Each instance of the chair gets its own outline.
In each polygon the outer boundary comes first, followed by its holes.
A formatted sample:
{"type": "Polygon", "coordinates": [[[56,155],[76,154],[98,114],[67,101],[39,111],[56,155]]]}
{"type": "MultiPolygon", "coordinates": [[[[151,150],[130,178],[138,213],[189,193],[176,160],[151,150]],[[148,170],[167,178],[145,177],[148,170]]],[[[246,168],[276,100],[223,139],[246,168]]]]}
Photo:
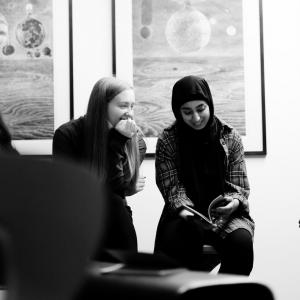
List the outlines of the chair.
{"type": "MultiPolygon", "coordinates": [[[[151,253],[131,253],[110,251],[107,260],[99,262],[92,262],[88,267],[84,283],[80,291],[73,300],[107,300],[111,299],[152,300],[197,300],[204,299],[217,300],[221,299],[240,300],[251,300],[255,299],[270,300],[274,299],[272,291],[269,287],[262,283],[246,276],[223,274],[214,274],[210,272],[188,270],[169,257],[165,256],[161,253],[149,254],[151,253]]],[[[218,254],[212,246],[205,245],[203,251],[205,258],[209,257],[218,258],[218,254]]]]}
{"type": "Polygon", "coordinates": [[[92,175],[76,166],[63,163],[20,157],[10,157],[0,156],[0,189],[1,193],[0,212],[1,243],[3,247],[5,267],[5,287],[9,300],[66,300],[71,299],[83,280],[84,271],[95,248],[101,246],[101,241],[104,234],[105,195],[98,181],[92,175]]]}
{"type": "Polygon", "coordinates": [[[225,300],[251,300],[255,299],[266,300],[273,300],[274,296],[270,288],[264,284],[260,282],[245,276],[224,274],[220,275],[215,275],[204,272],[193,271],[179,267],[173,261],[165,260],[161,257],[154,255],[143,253],[138,253],[128,257],[120,255],[121,261],[116,261],[114,265],[106,262],[94,262],[88,268],[84,287],[74,300],[107,300],[111,299],[152,300],[199,300],[203,299],[216,300],[224,299],[225,300]]]}

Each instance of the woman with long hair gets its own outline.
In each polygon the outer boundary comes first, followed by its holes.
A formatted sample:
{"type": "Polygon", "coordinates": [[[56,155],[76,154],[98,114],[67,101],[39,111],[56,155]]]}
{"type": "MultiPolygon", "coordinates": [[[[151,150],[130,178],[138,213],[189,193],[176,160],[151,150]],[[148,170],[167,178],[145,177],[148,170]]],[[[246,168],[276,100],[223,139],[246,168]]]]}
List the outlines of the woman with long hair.
{"type": "Polygon", "coordinates": [[[101,182],[105,182],[108,189],[109,206],[107,236],[105,248],[137,251],[137,238],[132,219],[132,212],[126,201],[126,196],[132,195],[144,189],[145,178],[139,174],[139,167],[144,158],[146,147],[142,133],[133,119],[135,99],[133,87],[126,82],[113,77],[106,77],[97,81],[91,91],[87,111],[85,115],[60,126],[55,132],[53,140],[53,152],[54,158],[64,158],[83,165],[96,174],[101,182]]]}
{"type": "Polygon", "coordinates": [[[164,199],[165,205],[158,225],[155,246],[155,252],[162,252],[176,259],[188,267],[201,270],[203,263],[202,248],[203,244],[209,244],[215,246],[220,255],[221,263],[219,272],[249,275],[253,266],[253,245],[254,223],[249,213],[248,197],[250,190],[246,169],[243,146],[241,138],[237,131],[214,114],[213,98],[206,80],[197,76],[187,76],[177,81],[173,87],[172,94],[172,109],[176,120],[172,125],[164,130],[158,140],[156,151],[156,183],[164,199]],[[184,205],[190,206],[207,217],[210,203],[219,196],[223,203],[212,211],[215,221],[213,225],[205,224],[194,214],[185,209],[184,205]]]}

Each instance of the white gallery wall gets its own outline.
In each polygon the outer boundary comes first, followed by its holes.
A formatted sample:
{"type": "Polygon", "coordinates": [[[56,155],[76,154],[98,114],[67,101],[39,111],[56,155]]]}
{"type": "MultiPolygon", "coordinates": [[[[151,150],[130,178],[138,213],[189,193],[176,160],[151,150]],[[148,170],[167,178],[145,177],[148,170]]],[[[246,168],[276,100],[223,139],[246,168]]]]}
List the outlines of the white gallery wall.
{"type": "MultiPolygon", "coordinates": [[[[252,215],[256,222],[256,230],[254,243],[255,251],[255,259],[254,268],[251,276],[259,278],[272,285],[277,299],[300,299],[300,287],[298,283],[300,276],[300,229],[297,224],[300,217],[300,77],[300,0],[263,0],[265,80],[267,151],[266,157],[247,157],[248,174],[251,186],[250,205],[252,215]]],[[[74,65],[74,87],[75,117],[79,116],[85,112],[89,94],[95,81],[104,76],[110,76],[112,72],[111,11],[111,0],[73,0],[74,65]]],[[[134,219],[138,236],[140,250],[146,252],[152,252],[156,227],[163,204],[163,200],[155,184],[154,159],[146,159],[142,166],[142,172],[146,175],[147,179],[145,190],[129,198],[129,202],[133,209],[134,219]]]]}

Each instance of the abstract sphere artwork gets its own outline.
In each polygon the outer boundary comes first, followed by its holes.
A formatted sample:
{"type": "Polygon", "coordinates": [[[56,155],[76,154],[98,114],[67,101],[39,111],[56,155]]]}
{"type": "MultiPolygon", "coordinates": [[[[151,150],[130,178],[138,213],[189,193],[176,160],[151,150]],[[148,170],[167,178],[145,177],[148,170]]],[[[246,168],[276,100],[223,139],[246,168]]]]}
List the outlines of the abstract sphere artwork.
{"type": "Polygon", "coordinates": [[[35,48],[41,45],[45,38],[45,31],[42,23],[39,21],[33,18],[28,18],[22,22],[17,25],[16,34],[17,41],[25,48],[35,48]]]}
{"type": "Polygon", "coordinates": [[[199,11],[194,8],[189,4],[186,4],[182,9],[176,12],[172,15],[168,21],[165,32],[166,38],[169,44],[172,48],[178,52],[183,53],[195,52],[203,48],[209,43],[211,32],[211,26],[206,16],[199,11]]]}

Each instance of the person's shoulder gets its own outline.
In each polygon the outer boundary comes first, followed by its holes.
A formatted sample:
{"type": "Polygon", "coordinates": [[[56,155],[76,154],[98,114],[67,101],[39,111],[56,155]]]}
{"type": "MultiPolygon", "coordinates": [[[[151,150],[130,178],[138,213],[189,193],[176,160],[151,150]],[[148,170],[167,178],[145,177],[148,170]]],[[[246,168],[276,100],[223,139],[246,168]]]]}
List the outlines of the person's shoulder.
{"type": "Polygon", "coordinates": [[[220,124],[221,128],[221,133],[224,137],[225,136],[239,137],[240,135],[235,127],[230,124],[219,117],[216,117],[218,123],[220,124]]]}
{"type": "Polygon", "coordinates": [[[84,117],[79,117],[81,118],[71,120],[63,124],[55,130],[52,147],[54,156],[62,156],[67,157],[73,159],[81,158],[83,152],[84,142],[84,117]]]}
{"type": "Polygon", "coordinates": [[[172,141],[176,139],[176,135],[177,129],[176,123],[174,123],[170,125],[162,130],[158,137],[159,140],[167,140],[172,141]]]}
{"type": "Polygon", "coordinates": [[[243,148],[243,144],[241,136],[236,128],[220,118],[217,118],[218,121],[221,126],[221,139],[222,137],[227,145],[228,149],[241,149],[243,148]]]}
{"type": "Polygon", "coordinates": [[[83,131],[84,125],[84,117],[80,117],[76,119],[73,119],[59,126],[56,130],[56,132],[59,132],[67,134],[68,133],[72,133],[79,132],[83,131]]]}
{"type": "Polygon", "coordinates": [[[164,156],[167,152],[170,157],[175,157],[175,156],[177,152],[177,128],[176,123],[173,123],[173,124],[167,127],[159,134],[156,146],[156,155],[159,156],[159,154],[164,153],[164,156]]]}

